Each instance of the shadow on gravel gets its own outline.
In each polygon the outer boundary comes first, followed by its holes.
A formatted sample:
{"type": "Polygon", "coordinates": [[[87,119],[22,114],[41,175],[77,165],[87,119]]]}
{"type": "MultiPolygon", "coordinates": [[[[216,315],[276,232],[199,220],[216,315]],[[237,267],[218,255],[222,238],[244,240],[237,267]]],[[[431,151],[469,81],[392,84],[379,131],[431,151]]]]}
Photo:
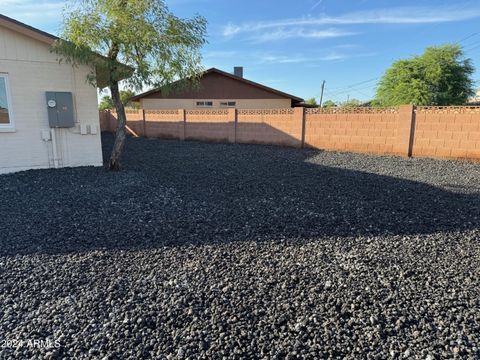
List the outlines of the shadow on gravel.
{"type": "MultiPolygon", "coordinates": [[[[57,254],[105,249],[140,249],[189,244],[221,243],[246,240],[302,240],[328,236],[344,237],[348,236],[407,235],[478,228],[480,220],[480,192],[457,193],[422,182],[364,172],[326,166],[305,161],[319,151],[286,149],[268,146],[215,144],[137,139],[128,139],[124,161],[125,171],[111,174],[100,168],[80,168],[32,171],[1,176],[0,209],[0,255],[33,254],[57,254]]],[[[112,136],[103,136],[105,156],[112,145],[112,136]]],[[[385,158],[385,167],[395,167],[385,158]]]]}

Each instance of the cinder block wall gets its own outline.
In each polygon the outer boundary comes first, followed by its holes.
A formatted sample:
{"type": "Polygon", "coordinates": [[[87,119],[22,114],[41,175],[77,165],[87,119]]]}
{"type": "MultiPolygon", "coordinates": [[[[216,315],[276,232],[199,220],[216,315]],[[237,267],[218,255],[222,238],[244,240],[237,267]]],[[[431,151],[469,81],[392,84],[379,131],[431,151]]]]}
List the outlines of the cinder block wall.
{"type": "Polygon", "coordinates": [[[282,145],[296,147],[300,147],[302,142],[303,108],[289,108],[285,109],[255,110],[238,110],[237,118],[236,139],[237,143],[253,143],[282,145]]]}
{"type": "Polygon", "coordinates": [[[144,127],[143,114],[142,110],[134,110],[126,109],[126,114],[128,121],[128,126],[136,133],[141,136],[144,136],[144,127]]]}
{"type": "Polygon", "coordinates": [[[187,110],[185,113],[185,139],[198,140],[225,142],[229,142],[230,137],[230,133],[234,127],[235,117],[235,109],[221,109],[217,110],[187,110]]]}
{"type": "Polygon", "coordinates": [[[331,150],[340,150],[392,154],[394,153],[394,145],[397,141],[399,116],[397,109],[389,109],[379,112],[374,109],[366,108],[364,109],[359,109],[355,112],[348,109],[343,109],[336,113],[323,112],[323,109],[307,109],[306,119],[305,144],[312,147],[331,150]]]}
{"type": "Polygon", "coordinates": [[[480,107],[417,107],[416,113],[413,150],[411,155],[418,156],[449,158],[480,159],[480,107]]]}
{"type": "MultiPolygon", "coordinates": [[[[139,135],[155,138],[189,139],[237,143],[257,143],[298,147],[310,147],[319,149],[378,154],[393,154],[403,156],[418,156],[480,160],[480,107],[420,107],[416,109],[410,105],[389,108],[354,108],[306,109],[300,108],[241,110],[234,109],[176,110],[140,110],[127,112],[127,125],[139,135]]],[[[115,113],[100,113],[102,131],[115,131],[116,123],[115,113]]]]}
{"type": "Polygon", "coordinates": [[[305,145],[319,149],[347,151],[380,154],[392,154],[408,156],[410,133],[413,107],[409,106],[397,108],[376,108],[306,109],[305,138],[305,145]]]}
{"type": "Polygon", "coordinates": [[[145,117],[144,136],[153,138],[176,139],[184,139],[184,121],[185,111],[181,108],[176,110],[145,110],[145,117]]]}

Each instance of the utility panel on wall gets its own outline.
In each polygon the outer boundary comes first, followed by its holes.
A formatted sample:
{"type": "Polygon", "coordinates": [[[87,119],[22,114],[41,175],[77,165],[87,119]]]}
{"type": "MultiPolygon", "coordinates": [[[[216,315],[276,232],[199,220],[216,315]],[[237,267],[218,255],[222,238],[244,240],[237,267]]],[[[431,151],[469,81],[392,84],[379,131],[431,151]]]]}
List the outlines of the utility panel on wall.
{"type": "Polygon", "coordinates": [[[49,123],[50,127],[55,128],[67,128],[74,127],[73,97],[71,92],[55,92],[47,91],[46,95],[49,123]]]}

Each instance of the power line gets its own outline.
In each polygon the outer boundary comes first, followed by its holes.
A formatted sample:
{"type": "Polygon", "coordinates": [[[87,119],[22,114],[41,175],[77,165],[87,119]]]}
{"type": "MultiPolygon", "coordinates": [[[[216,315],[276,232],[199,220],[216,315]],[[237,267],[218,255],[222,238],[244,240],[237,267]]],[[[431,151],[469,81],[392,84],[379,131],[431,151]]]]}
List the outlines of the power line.
{"type": "MultiPolygon", "coordinates": [[[[325,91],[325,95],[332,97],[338,101],[338,96],[348,93],[352,92],[356,92],[368,97],[370,97],[367,94],[361,91],[362,90],[371,88],[376,85],[361,88],[357,88],[358,86],[374,81],[378,80],[382,77],[376,77],[371,79],[359,82],[349,85],[332,89],[325,91]]],[[[469,34],[457,42],[461,43],[476,36],[480,34],[480,31],[469,34]]],[[[425,30],[419,33],[424,34],[441,25],[441,23],[437,23],[432,26],[429,30],[425,30]]],[[[466,8],[469,4],[456,7],[456,11],[466,8]]],[[[480,45],[472,48],[467,49],[464,51],[471,51],[480,48],[480,45]]],[[[468,46],[476,45],[480,41],[476,41],[467,45],[468,46]]],[[[393,48],[398,48],[404,44],[398,44],[393,48]]]]}
{"type": "Polygon", "coordinates": [[[477,46],[474,48],[469,50],[471,56],[472,55],[477,53],[477,51],[472,51],[474,50],[478,50],[480,48],[480,44],[479,46],[477,46]]]}
{"type": "Polygon", "coordinates": [[[480,43],[480,39],[479,41],[475,41],[467,44],[462,45],[463,48],[465,48],[469,47],[473,45],[479,44],[480,43]]]}
{"type": "MultiPolygon", "coordinates": [[[[341,95],[350,92],[357,92],[365,96],[369,96],[364,93],[360,90],[371,88],[372,86],[361,88],[356,88],[357,86],[371,82],[379,79],[382,77],[378,77],[370,79],[364,81],[358,82],[347,86],[335,88],[329,91],[330,94],[341,95]]],[[[469,35],[463,38],[458,41],[460,43],[472,38],[480,34],[480,31],[469,34],[469,35]]],[[[480,48],[480,45],[472,47],[465,49],[466,53],[467,52],[480,48]]],[[[467,45],[470,46],[480,44],[480,41],[476,41],[467,45]]]]}
{"type": "Polygon", "coordinates": [[[369,98],[373,97],[372,96],[365,93],[363,90],[370,89],[371,89],[377,86],[378,85],[374,84],[369,86],[364,87],[350,88],[340,91],[330,91],[329,90],[328,95],[338,97],[342,97],[346,94],[350,94],[355,93],[359,94],[364,97],[369,98]]]}
{"type": "Polygon", "coordinates": [[[467,50],[464,51],[466,52],[470,52],[476,49],[480,48],[480,45],[478,45],[474,47],[467,50]]]}
{"type": "Polygon", "coordinates": [[[480,43],[480,40],[476,40],[478,41],[474,41],[468,44],[465,44],[464,47],[467,47],[480,43]]]}
{"type": "Polygon", "coordinates": [[[338,90],[349,89],[355,87],[359,85],[363,85],[363,84],[371,82],[379,79],[381,77],[378,77],[374,78],[367,80],[356,83],[347,86],[331,89],[334,91],[338,90]]]}
{"type": "Polygon", "coordinates": [[[337,96],[331,94],[330,95],[328,91],[325,91],[325,97],[328,98],[333,99],[336,103],[340,103],[344,100],[341,99],[337,96]]]}
{"type": "Polygon", "coordinates": [[[479,34],[480,34],[480,32],[475,32],[462,39],[457,42],[461,43],[464,42],[464,41],[469,39],[479,34]]]}
{"type": "Polygon", "coordinates": [[[356,90],[356,92],[363,96],[367,98],[371,98],[372,96],[369,95],[362,91],[356,90]]]}
{"type": "MultiPolygon", "coordinates": [[[[342,103],[346,100],[342,97],[346,96],[343,94],[346,94],[348,99],[349,97],[350,99],[350,95],[352,92],[347,91],[342,94],[343,95],[338,95],[327,92],[325,92],[325,97],[328,98],[335,100],[335,102],[340,103],[342,103]]],[[[356,90],[358,91],[353,91],[353,93],[358,93],[363,97],[366,99],[370,99],[373,97],[363,92],[356,90]]]]}
{"type": "Polygon", "coordinates": [[[340,91],[333,92],[333,94],[340,95],[352,92],[361,92],[361,90],[370,89],[377,86],[375,83],[374,85],[370,85],[365,87],[357,88],[351,87],[347,89],[340,91]]]}

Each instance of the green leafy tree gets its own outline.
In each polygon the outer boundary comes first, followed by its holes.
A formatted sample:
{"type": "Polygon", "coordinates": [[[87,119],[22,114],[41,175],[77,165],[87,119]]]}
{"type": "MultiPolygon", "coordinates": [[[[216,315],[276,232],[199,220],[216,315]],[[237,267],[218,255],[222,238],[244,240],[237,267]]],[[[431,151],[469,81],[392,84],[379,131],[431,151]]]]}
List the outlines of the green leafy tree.
{"type": "Polygon", "coordinates": [[[387,71],[379,83],[374,104],[384,106],[394,106],[404,104],[445,106],[446,105],[463,105],[474,93],[472,77],[474,68],[470,59],[466,58],[460,46],[448,44],[438,47],[427,48],[422,56],[416,56],[409,59],[396,61],[387,71]]]}
{"type": "MultiPolygon", "coordinates": [[[[131,90],[120,90],[120,97],[121,101],[125,108],[129,108],[138,109],[139,107],[138,103],[134,102],[130,102],[130,99],[136,94],[131,90]]],[[[113,109],[116,107],[115,106],[112,99],[109,95],[104,95],[106,96],[103,96],[99,105],[99,110],[108,110],[113,109]]]]}
{"type": "Polygon", "coordinates": [[[104,95],[101,100],[99,104],[99,110],[103,111],[105,110],[109,110],[114,108],[114,106],[112,98],[108,95],[104,95]]]}
{"type": "Polygon", "coordinates": [[[171,13],[163,0],[85,0],[78,2],[73,0],[65,15],[63,29],[61,36],[64,40],[57,41],[53,49],[63,60],[76,64],[88,64],[95,70],[89,75],[88,80],[100,87],[109,87],[118,117],[118,125],[116,131],[114,144],[109,162],[109,169],[117,171],[120,167],[120,156],[123,150],[126,135],[125,130],[126,116],[119,89],[119,82],[123,80],[131,88],[139,90],[145,86],[152,87],[160,87],[179,78],[188,78],[195,82],[202,70],[200,49],[206,42],[206,20],[198,15],[190,19],[181,19],[171,13]]]}
{"type": "Polygon", "coordinates": [[[306,104],[314,106],[318,106],[318,105],[315,98],[313,97],[308,99],[305,102],[306,104]]]}
{"type": "Polygon", "coordinates": [[[324,102],[323,105],[324,108],[336,107],[337,105],[334,101],[330,100],[328,100],[324,102]]]}
{"type": "Polygon", "coordinates": [[[362,102],[357,99],[350,99],[340,104],[341,107],[356,107],[361,106],[362,102]]]}
{"type": "Polygon", "coordinates": [[[120,90],[120,95],[121,101],[124,105],[125,107],[130,108],[137,108],[140,106],[136,103],[129,100],[134,96],[135,96],[135,92],[133,90],[127,89],[129,90],[120,90]]]}

